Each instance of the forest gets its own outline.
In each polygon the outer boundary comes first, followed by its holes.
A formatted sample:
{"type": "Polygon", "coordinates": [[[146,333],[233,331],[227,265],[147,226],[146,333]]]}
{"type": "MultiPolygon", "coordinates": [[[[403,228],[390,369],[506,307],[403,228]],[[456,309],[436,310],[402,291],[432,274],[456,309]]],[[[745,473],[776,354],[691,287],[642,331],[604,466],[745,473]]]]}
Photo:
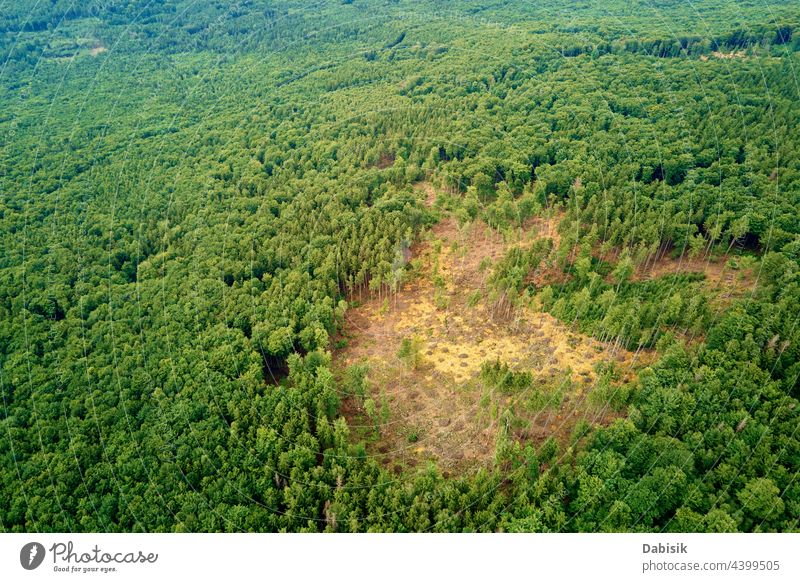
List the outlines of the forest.
{"type": "Polygon", "coordinates": [[[537,2],[482,0],[238,0],[90,0],[86,2],[13,0],[0,7],[0,532],[800,532],[800,8],[796,1],[556,0],[537,2]],[[440,416],[443,410],[464,411],[464,427],[440,416]]]}

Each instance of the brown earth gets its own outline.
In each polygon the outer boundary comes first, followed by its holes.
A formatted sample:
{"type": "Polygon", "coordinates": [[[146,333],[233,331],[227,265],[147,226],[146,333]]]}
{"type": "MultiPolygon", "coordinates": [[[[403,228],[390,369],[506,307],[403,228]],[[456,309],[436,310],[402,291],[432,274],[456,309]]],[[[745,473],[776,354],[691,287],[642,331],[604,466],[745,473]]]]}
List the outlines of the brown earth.
{"type": "MultiPolygon", "coordinates": [[[[596,364],[615,361],[621,372],[620,384],[631,381],[645,358],[579,334],[549,315],[526,305],[511,307],[509,302],[491,298],[487,283],[493,265],[513,245],[526,245],[546,235],[557,240],[557,215],[531,221],[509,241],[480,221],[460,227],[452,217],[444,218],[411,250],[415,277],[392,296],[371,299],[347,312],[345,336],[347,346],[337,351],[334,358],[339,374],[349,365],[365,361],[369,366],[370,397],[389,408],[376,431],[375,420],[366,417],[363,403],[355,397],[345,400],[343,410],[357,438],[367,440],[369,452],[397,471],[432,460],[447,472],[462,472],[492,465],[499,433],[506,430],[512,437],[537,446],[550,436],[566,444],[578,420],[606,424],[619,415],[604,404],[595,404],[587,398],[597,381],[596,364]],[[530,371],[534,383],[528,388],[505,394],[484,383],[480,376],[481,364],[499,359],[516,371],[530,371]],[[416,338],[420,345],[420,364],[413,366],[397,357],[402,340],[416,338]]],[[[434,200],[436,191],[427,184],[419,187],[427,199],[434,200]]]]}

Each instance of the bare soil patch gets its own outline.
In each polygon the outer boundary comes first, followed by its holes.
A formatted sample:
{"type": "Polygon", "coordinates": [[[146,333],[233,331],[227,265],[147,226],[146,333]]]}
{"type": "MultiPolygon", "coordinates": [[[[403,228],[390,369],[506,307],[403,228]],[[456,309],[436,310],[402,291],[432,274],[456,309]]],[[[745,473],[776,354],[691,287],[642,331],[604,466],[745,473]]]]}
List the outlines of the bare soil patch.
{"type": "MultiPolygon", "coordinates": [[[[346,399],[343,409],[357,438],[367,440],[369,452],[397,471],[433,460],[446,472],[462,472],[492,465],[500,432],[535,446],[552,436],[565,444],[579,420],[604,425],[620,414],[588,398],[598,380],[597,363],[615,362],[620,371],[619,384],[632,381],[642,361],[636,354],[618,349],[573,331],[550,315],[525,306],[500,310],[489,298],[487,284],[492,264],[500,259],[512,245],[526,245],[543,236],[557,237],[558,216],[531,220],[511,241],[479,221],[460,227],[452,217],[441,220],[411,251],[416,275],[393,296],[372,299],[346,312],[346,346],[335,353],[334,361],[340,374],[351,364],[368,363],[369,398],[389,410],[377,421],[365,411],[364,402],[356,397],[346,399]],[[480,374],[482,363],[497,360],[509,365],[512,370],[530,372],[534,382],[527,388],[506,392],[486,384],[480,374]],[[420,363],[414,367],[397,356],[404,339],[418,338],[420,363]]],[[[436,198],[433,188],[420,185],[427,198],[436,198]]]]}

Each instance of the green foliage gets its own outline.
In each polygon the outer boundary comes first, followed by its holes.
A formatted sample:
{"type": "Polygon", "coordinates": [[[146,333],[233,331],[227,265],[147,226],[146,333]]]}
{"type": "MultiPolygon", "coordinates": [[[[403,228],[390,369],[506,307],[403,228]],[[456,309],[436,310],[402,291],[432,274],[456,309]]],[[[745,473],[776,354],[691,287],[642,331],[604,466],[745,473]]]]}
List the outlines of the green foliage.
{"type": "MultiPolygon", "coordinates": [[[[800,260],[797,58],[800,24],[796,2],[744,3],[579,3],[564,14],[562,2],[453,2],[445,20],[433,0],[299,2],[63,2],[6,1],[0,19],[0,134],[0,393],[0,531],[778,531],[799,529],[798,443],[800,260]],[[358,398],[376,430],[389,418],[386,397],[368,398],[365,367],[354,365],[336,382],[328,344],[344,324],[347,304],[391,297],[405,280],[409,244],[449,207],[462,223],[483,219],[509,236],[542,208],[566,211],[556,253],[545,243],[513,251],[496,266],[487,261],[492,293],[521,296],[529,274],[543,263],[564,266],[566,280],[538,291],[543,308],[594,336],[632,348],[657,346],[659,358],[631,393],[617,397],[612,376],[604,376],[596,397],[630,413],[607,428],[575,432],[578,454],[570,456],[550,437],[534,453],[509,438],[502,443],[502,468],[446,479],[435,468],[397,480],[358,444],[339,412],[340,396],[358,398]],[[710,308],[697,280],[681,275],[635,282],[630,268],[673,248],[699,257],[726,253],[760,273],[756,291],[729,309],[710,308]],[[411,183],[424,178],[446,189],[432,210],[421,205],[411,183]],[[596,259],[597,248],[628,250],[614,266],[596,259]],[[692,347],[664,339],[685,333],[692,347]],[[714,51],[743,54],[722,60],[714,51]]],[[[506,391],[526,388],[531,379],[490,362],[486,380],[506,391]]],[[[404,359],[418,367],[419,351],[410,338],[404,359]]],[[[443,279],[437,286],[437,305],[446,307],[443,279]]]]}
{"type": "Polygon", "coordinates": [[[368,397],[364,401],[364,409],[365,413],[370,420],[373,424],[374,430],[376,435],[380,434],[381,421],[377,405],[373,399],[368,397]]]}
{"type": "Polygon", "coordinates": [[[480,373],[481,379],[487,384],[504,392],[511,392],[520,390],[524,390],[531,387],[533,381],[531,373],[526,371],[516,372],[510,369],[508,365],[498,360],[482,362],[480,373]]]}
{"type": "Polygon", "coordinates": [[[365,398],[368,386],[367,377],[369,371],[369,367],[367,363],[356,363],[346,368],[342,385],[342,389],[347,396],[354,396],[362,400],[365,398]]]}
{"type": "Polygon", "coordinates": [[[403,338],[399,349],[397,355],[409,368],[416,369],[422,365],[423,359],[422,353],[423,341],[419,336],[414,336],[409,338],[403,338]]]}
{"type": "Polygon", "coordinates": [[[482,295],[480,290],[476,290],[472,293],[471,293],[467,300],[468,307],[473,308],[481,301],[482,295]]]}
{"type": "Polygon", "coordinates": [[[488,281],[495,291],[509,294],[515,296],[523,289],[526,279],[530,273],[542,263],[550,254],[553,246],[552,239],[537,240],[530,248],[513,246],[496,265],[488,281]]]}
{"type": "Polygon", "coordinates": [[[577,321],[581,330],[605,341],[614,341],[629,349],[655,346],[664,333],[674,330],[695,335],[708,327],[713,315],[707,296],[701,291],[702,275],[690,274],[669,275],[658,279],[626,284],[630,269],[618,265],[611,277],[617,282],[612,285],[595,276],[588,284],[582,286],[578,277],[556,290],[544,290],[540,300],[544,308],[560,319],[569,322],[577,321]]]}
{"type": "Polygon", "coordinates": [[[781,491],[771,479],[765,478],[758,478],[750,481],[738,492],[738,498],[746,515],[755,520],[755,524],[760,528],[766,523],[773,521],[768,518],[779,516],[784,512],[785,505],[780,496],[781,491]]]}
{"type": "Polygon", "coordinates": [[[596,369],[598,375],[597,379],[588,397],[590,402],[598,409],[608,409],[616,411],[624,411],[631,399],[634,387],[628,383],[619,383],[614,381],[618,379],[618,372],[613,362],[597,364],[596,369]]]}

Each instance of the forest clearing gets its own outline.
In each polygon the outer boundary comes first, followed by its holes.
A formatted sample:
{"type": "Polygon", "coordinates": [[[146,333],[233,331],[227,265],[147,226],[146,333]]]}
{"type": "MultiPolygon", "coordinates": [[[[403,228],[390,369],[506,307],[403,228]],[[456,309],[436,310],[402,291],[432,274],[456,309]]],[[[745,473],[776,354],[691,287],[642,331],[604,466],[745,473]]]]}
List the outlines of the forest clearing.
{"type": "Polygon", "coordinates": [[[364,364],[368,366],[369,397],[389,412],[379,411],[377,423],[364,409],[363,399],[349,398],[345,410],[352,427],[361,427],[357,435],[371,441],[371,453],[398,469],[432,459],[451,472],[489,466],[494,460],[497,437],[505,422],[513,438],[539,445],[550,436],[565,444],[578,423],[605,424],[620,414],[606,402],[589,397],[598,380],[598,365],[612,360],[618,368],[619,383],[633,382],[636,370],[652,358],[647,352],[636,353],[584,336],[547,313],[527,306],[510,307],[490,300],[487,280],[493,267],[512,246],[525,246],[544,237],[557,238],[556,218],[531,220],[515,241],[509,242],[480,220],[461,226],[449,215],[438,222],[412,250],[412,279],[391,296],[370,298],[347,312],[345,332],[347,347],[335,353],[334,360],[344,365],[364,364]],[[507,364],[513,372],[530,372],[533,384],[511,392],[498,389],[481,380],[481,366],[492,361],[507,364]],[[398,356],[404,341],[417,352],[410,358],[398,356]]]}

